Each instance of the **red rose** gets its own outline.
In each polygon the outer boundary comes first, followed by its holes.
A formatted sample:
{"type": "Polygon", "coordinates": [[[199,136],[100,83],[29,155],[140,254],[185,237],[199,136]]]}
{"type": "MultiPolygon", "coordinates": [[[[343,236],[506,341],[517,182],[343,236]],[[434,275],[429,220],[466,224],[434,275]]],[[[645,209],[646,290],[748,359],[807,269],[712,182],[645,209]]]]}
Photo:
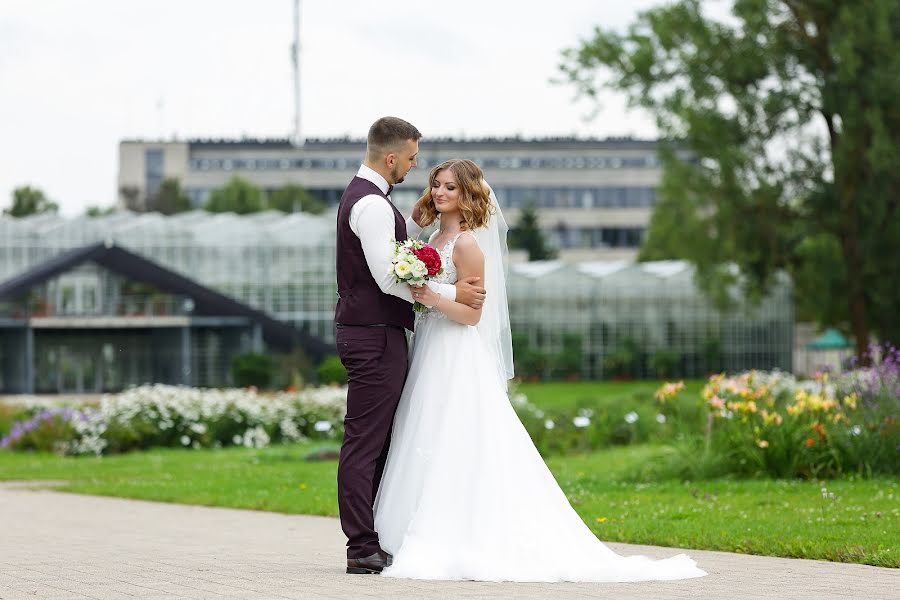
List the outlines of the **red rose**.
{"type": "Polygon", "coordinates": [[[413,249],[414,255],[426,265],[428,276],[431,277],[435,276],[441,269],[442,262],[439,254],[435,248],[427,244],[418,249],[413,249]]]}

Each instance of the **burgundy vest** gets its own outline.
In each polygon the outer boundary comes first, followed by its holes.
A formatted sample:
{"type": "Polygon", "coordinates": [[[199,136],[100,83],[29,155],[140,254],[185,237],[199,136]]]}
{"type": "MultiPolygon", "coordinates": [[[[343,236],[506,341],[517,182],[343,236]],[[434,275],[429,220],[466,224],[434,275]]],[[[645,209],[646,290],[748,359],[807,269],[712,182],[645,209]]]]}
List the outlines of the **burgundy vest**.
{"type": "Polygon", "coordinates": [[[376,184],[359,177],[354,177],[341,197],[337,215],[336,264],[338,299],[335,311],[335,323],[347,325],[362,325],[385,324],[413,330],[414,314],[410,303],[395,296],[383,293],[370,273],[360,240],[350,227],[350,216],[353,206],[363,197],[374,194],[383,198],[390,205],[395,217],[395,240],[405,240],[407,236],[405,221],[402,215],[376,184]]]}

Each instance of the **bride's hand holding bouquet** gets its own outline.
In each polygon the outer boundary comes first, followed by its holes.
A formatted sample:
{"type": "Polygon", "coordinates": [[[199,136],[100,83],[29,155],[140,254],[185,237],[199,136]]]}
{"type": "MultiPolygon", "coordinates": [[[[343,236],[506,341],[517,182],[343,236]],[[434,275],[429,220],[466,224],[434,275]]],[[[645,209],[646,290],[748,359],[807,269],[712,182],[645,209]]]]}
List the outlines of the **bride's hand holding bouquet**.
{"type": "Polygon", "coordinates": [[[416,239],[410,239],[395,242],[394,255],[392,259],[391,271],[397,281],[409,284],[413,290],[413,294],[416,299],[412,309],[417,312],[424,312],[428,307],[417,300],[420,298],[425,299],[430,298],[429,290],[425,285],[428,281],[444,273],[440,253],[431,245],[416,239]]]}

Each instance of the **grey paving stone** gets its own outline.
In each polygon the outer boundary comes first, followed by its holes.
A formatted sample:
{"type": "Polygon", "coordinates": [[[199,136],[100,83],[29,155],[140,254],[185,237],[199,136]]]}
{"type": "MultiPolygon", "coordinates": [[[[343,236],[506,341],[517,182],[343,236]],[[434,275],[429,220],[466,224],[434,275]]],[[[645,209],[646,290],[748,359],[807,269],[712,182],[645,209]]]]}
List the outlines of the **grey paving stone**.
{"type": "MultiPolygon", "coordinates": [[[[636,598],[702,600],[707,598],[741,600],[745,598],[900,599],[900,571],[864,566],[692,550],[687,551],[710,575],[704,578],[684,581],[623,584],[527,584],[480,582],[434,582],[345,575],[343,568],[344,539],[336,519],[149,502],[61,493],[20,484],[0,484],[0,508],[4,529],[0,542],[0,600],[47,598],[139,598],[143,600],[162,598],[296,599],[381,598],[401,600],[486,598],[524,600],[603,598],[630,599],[636,598]]],[[[677,549],[610,543],[621,554],[642,554],[659,558],[679,553],[677,549]]]]}

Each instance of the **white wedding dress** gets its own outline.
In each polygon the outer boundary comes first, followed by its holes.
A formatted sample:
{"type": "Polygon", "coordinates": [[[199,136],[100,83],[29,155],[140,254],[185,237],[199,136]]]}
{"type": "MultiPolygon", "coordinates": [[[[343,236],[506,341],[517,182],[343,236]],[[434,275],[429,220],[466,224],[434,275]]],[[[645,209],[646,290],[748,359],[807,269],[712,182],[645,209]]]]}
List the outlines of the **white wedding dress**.
{"type": "MultiPolygon", "coordinates": [[[[475,327],[458,324],[435,310],[417,315],[407,379],[395,417],[389,454],[375,505],[375,526],[382,548],[394,556],[393,564],[381,573],[389,577],[444,580],[614,582],[681,579],[706,575],[684,554],[657,561],[642,556],[620,557],[598,540],[573,509],[529,437],[509,401],[503,375],[475,327]]],[[[446,272],[437,281],[454,284],[457,270],[451,261],[455,238],[440,252],[446,272]]]]}

